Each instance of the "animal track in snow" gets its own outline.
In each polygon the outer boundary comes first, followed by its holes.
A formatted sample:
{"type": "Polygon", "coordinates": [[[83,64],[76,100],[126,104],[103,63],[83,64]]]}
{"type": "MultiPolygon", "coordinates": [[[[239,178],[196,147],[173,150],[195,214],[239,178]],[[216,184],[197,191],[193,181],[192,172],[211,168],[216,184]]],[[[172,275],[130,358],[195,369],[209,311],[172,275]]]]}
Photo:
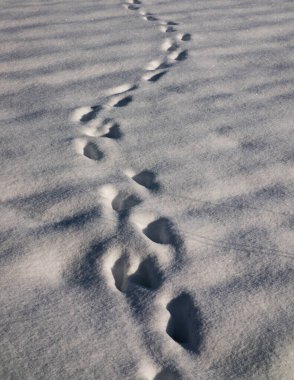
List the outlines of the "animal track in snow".
{"type": "Polygon", "coordinates": [[[129,281],[141,287],[152,290],[156,289],[158,286],[160,281],[161,275],[157,267],[155,260],[152,258],[148,257],[140,263],[137,269],[133,274],[129,276],[129,281]]]}
{"type": "Polygon", "coordinates": [[[130,95],[125,96],[124,94],[120,95],[116,95],[111,98],[106,104],[106,107],[115,107],[119,108],[120,107],[124,107],[128,105],[133,99],[134,98],[130,95]]]}
{"type": "Polygon", "coordinates": [[[178,49],[179,48],[179,44],[171,39],[166,39],[162,45],[162,49],[167,52],[172,52],[178,49]]]}
{"type": "Polygon", "coordinates": [[[111,205],[112,205],[113,210],[120,212],[130,209],[141,203],[141,200],[135,195],[130,195],[122,191],[120,191],[117,195],[112,201],[111,205]]]}
{"type": "Polygon", "coordinates": [[[130,4],[141,5],[142,2],[139,0],[127,0],[127,3],[130,4]]]}
{"type": "Polygon", "coordinates": [[[72,121],[86,123],[94,119],[95,119],[98,114],[103,108],[102,106],[98,105],[90,107],[81,107],[75,110],[72,115],[72,121]]]}
{"type": "Polygon", "coordinates": [[[181,41],[186,41],[184,42],[189,41],[191,40],[191,35],[190,33],[186,33],[182,34],[180,32],[177,36],[177,38],[181,41]]]}
{"type": "Polygon", "coordinates": [[[121,292],[125,292],[125,291],[127,287],[128,271],[130,270],[130,265],[129,258],[126,256],[120,256],[122,257],[116,259],[111,267],[111,271],[116,289],[120,291],[121,292]]]}
{"type": "Polygon", "coordinates": [[[124,293],[133,292],[133,286],[138,286],[145,289],[152,290],[156,289],[159,284],[161,275],[157,267],[156,263],[154,259],[149,257],[141,261],[136,257],[133,257],[126,253],[119,257],[116,255],[112,255],[105,261],[106,271],[111,271],[111,272],[116,289],[124,293]]]}
{"type": "Polygon", "coordinates": [[[158,18],[150,14],[146,14],[148,15],[143,16],[143,19],[147,21],[158,21],[158,18]]]}
{"type": "Polygon", "coordinates": [[[157,218],[151,213],[142,213],[140,212],[131,216],[134,223],[143,233],[146,237],[155,243],[165,245],[170,245],[178,246],[179,238],[175,231],[173,224],[168,218],[162,217],[157,218]]]}
{"type": "Polygon", "coordinates": [[[86,140],[87,139],[77,139],[75,142],[77,152],[92,160],[98,161],[102,159],[104,156],[103,152],[101,152],[98,146],[97,146],[95,142],[86,140]]]}
{"type": "Polygon", "coordinates": [[[171,33],[176,32],[176,30],[173,26],[165,25],[161,25],[160,27],[160,31],[162,31],[164,33],[171,33]]]}
{"type": "Polygon", "coordinates": [[[103,199],[104,206],[111,207],[115,211],[119,213],[124,213],[137,205],[141,203],[141,199],[134,194],[130,194],[124,191],[117,191],[113,185],[106,185],[101,188],[99,192],[103,199]]]}
{"type": "Polygon", "coordinates": [[[171,52],[168,56],[168,58],[174,60],[178,61],[182,61],[186,59],[187,59],[188,55],[188,50],[179,50],[181,49],[171,52]]]}
{"type": "Polygon", "coordinates": [[[161,71],[156,73],[152,72],[151,72],[144,74],[142,78],[147,81],[152,82],[156,82],[162,78],[167,72],[167,70],[163,71],[161,71]]]}
{"type": "Polygon", "coordinates": [[[165,68],[167,67],[167,64],[165,60],[154,60],[150,62],[146,65],[146,70],[151,71],[153,71],[165,68]]]}
{"type": "Polygon", "coordinates": [[[121,133],[119,124],[115,122],[110,124],[108,132],[102,135],[102,137],[105,137],[113,139],[120,139],[122,137],[122,133],[121,133]]]}
{"type": "Polygon", "coordinates": [[[170,301],[166,308],[170,314],[170,319],[169,319],[166,331],[169,336],[176,342],[186,349],[194,352],[195,353],[199,353],[203,338],[203,324],[201,315],[199,309],[195,307],[191,296],[187,293],[183,292],[177,297],[170,301]]]}
{"type": "Polygon", "coordinates": [[[156,180],[156,174],[153,172],[149,170],[144,170],[137,174],[129,172],[129,174],[134,181],[140,185],[145,187],[150,190],[155,191],[157,191],[159,188],[159,184],[156,180]]]}
{"type": "Polygon", "coordinates": [[[164,369],[158,373],[154,378],[154,380],[179,380],[180,378],[178,373],[175,373],[175,372],[168,369],[164,369]]]}
{"type": "Polygon", "coordinates": [[[141,6],[134,4],[126,4],[126,8],[130,10],[136,11],[141,8],[139,7],[141,6]]]}
{"type": "Polygon", "coordinates": [[[114,121],[114,120],[108,118],[103,120],[101,124],[97,126],[95,122],[95,124],[91,125],[91,123],[84,127],[82,130],[86,135],[94,137],[105,137],[113,139],[119,139],[123,136],[122,135],[119,124],[114,121]]]}
{"type": "Polygon", "coordinates": [[[172,223],[166,218],[162,217],[150,223],[143,229],[143,233],[151,240],[156,243],[161,244],[172,244],[174,241],[175,236],[174,236],[172,223]]]}
{"type": "Polygon", "coordinates": [[[135,90],[138,87],[136,86],[138,85],[134,84],[125,83],[125,84],[118,86],[107,91],[107,95],[109,96],[118,95],[131,91],[135,90]]]}

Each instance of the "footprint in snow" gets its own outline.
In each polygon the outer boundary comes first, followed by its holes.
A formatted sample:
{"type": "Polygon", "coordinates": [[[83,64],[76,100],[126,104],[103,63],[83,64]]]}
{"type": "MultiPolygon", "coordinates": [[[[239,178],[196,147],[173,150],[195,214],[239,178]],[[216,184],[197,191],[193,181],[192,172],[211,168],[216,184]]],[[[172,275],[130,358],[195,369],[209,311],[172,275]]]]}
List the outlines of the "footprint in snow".
{"type": "Polygon", "coordinates": [[[131,103],[133,99],[132,95],[127,95],[121,94],[123,95],[116,95],[111,98],[106,104],[106,107],[109,108],[113,107],[116,108],[124,107],[131,103]]]}
{"type": "Polygon", "coordinates": [[[175,50],[179,49],[179,44],[171,39],[166,39],[162,45],[162,50],[163,50],[170,53],[171,52],[175,51],[175,50]]]}
{"type": "Polygon", "coordinates": [[[182,50],[178,49],[180,50],[176,50],[169,54],[168,57],[169,59],[179,61],[183,61],[187,59],[188,57],[188,50],[182,50]]]}
{"type": "Polygon", "coordinates": [[[134,285],[148,290],[153,290],[157,288],[160,282],[161,274],[154,259],[149,257],[141,261],[136,257],[132,257],[126,253],[120,256],[116,255],[111,255],[106,261],[106,270],[110,269],[114,284],[116,289],[123,293],[127,293],[134,290],[134,285]]]}
{"type": "Polygon", "coordinates": [[[128,213],[131,209],[141,203],[141,199],[135,194],[130,193],[125,191],[120,191],[116,189],[113,185],[105,185],[100,189],[99,193],[102,198],[101,201],[107,208],[111,208],[115,211],[123,216],[128,213]]]}
{"type": "Polygon", "coordinates": [[[97,106],[87,107],[81,107],[75,110],[72,115],[72,121],[86,123],[94,119],[95,119],[98,114],[103,108],[101,105],[95,105],[97,106]]]}
{"type": "Polygon", "coordinates": [[[82,129],[83,133],[89,136],[94,137],[104,137],[112,139],[119,139],[122,137],[122,133],[120,129],[120,125],[116,122],[113,120],[109,118],[103,120],[101,124],[97,126],[96,124],[92,125],[88,125],[86,126],[82,129]]]}
{"type": "Polygon", "coordinates": [[[170,25],[162,25],[161,24],[160,29],[163,33],[171,33],[176,32],[176,28],[175,30],[174,26],[170,25]]]}
{"type": "Polygon", "coordinates": [[[141,212],[132,215],[132,221],[137,227],[147,238],[155,243],[163,245],[172,245],[176,248],[179,247],[180,240],[178,235],[173,224],[168,218],[162,217],[156,218],[155,214],[149,213],[142,213],[141,212]]]}
{"type": "Polygon", "coordinates": [[[148,170],[144,170],[136,174],[130,170],[125,174],[127,174],[138,184],[152,191],[155,191],[159,190],[159,184],[156,180],[157,174],[152,171],[148,170]]]}
{"type": "Polygon", "coordinates": [[[146,66],[146,70],[149,71],[155,71],[160,69],[164,69],[168,67],[168,65],[166,61],[164,60],[151,60],[146,66]]]}
{"type": "Polygon", "coordinates": [[[119,86],[112,88],[109,90],[108,90],[106,94],[109,96],[118,95],[135,90],[137,87],[137,85],[135,84],[126,83],[119,86]]]}
{"type": "Polygon", "coordinates": [[[158,373],[154,378],[154,380],[180,380],[181,378],[179,374],[174,371],[172,371],[168,369],[164,369],[158,373]]]}
{"type": "Polygon", "coordinates": [[[180,41],[186,41],[184,42],[189,41],[190,41],[192,37],[190,33],[186,33],[182,34],[178,34],[177,37],[180,41]]]}
{"type": "Polygon", "coordinates": [[[92,160],[97,161],[101,160],[104,156],[103,152],[101,151],[95,142],[86,140],[87,139],[77,139],[75,142],[76,149],[78,153],[92,160]]]}
{"type": "Polygon", "coordinates": [[[192,297],[187,293],[183,292],[177,297],[170,301],[166,308],[170,314],[170,318],[166,330],[167,334],[176,342],[182,346],[182,347],[195,353],[199,353],[203,340],[203,322],[200,310],[196,307],[194,305],[192,297]]]}
{"type": "Polygon", "coordinates": [[[148,14],[142,17],[142,18],[147,21],[158,21],[158,18],[157,17],[150,14],[148,14]]]}
{"type": "Polygon", "coordinates": [[[156,82],[162,78],[167,72],[167,70],[163,71],[162,71],[155,73],[153,72],[144,74],[142,78],[147,81],[152,82],[156,82]]]}

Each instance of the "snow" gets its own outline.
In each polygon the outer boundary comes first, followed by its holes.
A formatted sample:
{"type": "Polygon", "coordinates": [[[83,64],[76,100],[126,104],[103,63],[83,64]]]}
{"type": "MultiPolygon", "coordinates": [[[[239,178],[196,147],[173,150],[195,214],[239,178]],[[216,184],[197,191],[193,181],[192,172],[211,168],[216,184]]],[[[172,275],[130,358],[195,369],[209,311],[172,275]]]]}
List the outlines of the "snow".
{"type": "Polygon", "coordinates": [[[253,379],[293,380],[293,316],[293,262],[294,256],[293,217],[293,30],[293,1],[239,0],[86,0],[40,1],[2,0],[0,9],[1,135],[1,222],[0,280],[1,286],[0,379],[74,379],[217,380],[253,379]]]}

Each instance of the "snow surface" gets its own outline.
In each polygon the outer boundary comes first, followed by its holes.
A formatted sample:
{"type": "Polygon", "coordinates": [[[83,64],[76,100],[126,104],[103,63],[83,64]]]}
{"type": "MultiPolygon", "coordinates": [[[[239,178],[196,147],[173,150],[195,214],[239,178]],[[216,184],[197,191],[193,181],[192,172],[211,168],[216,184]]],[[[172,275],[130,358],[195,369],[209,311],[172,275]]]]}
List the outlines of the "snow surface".
{"type": "Polygon", "coordinates": [[[1,286],[0,379],[138,379],[152,380],[174,379],[208,380],[257,379],[294,380],[293,301],[294,218],[293,207],[293,67],[294,5],[292,0],[85,0],[41,1],[1,0],[0,68],[1,72],[1,255],[0,278],[1,286]]]}

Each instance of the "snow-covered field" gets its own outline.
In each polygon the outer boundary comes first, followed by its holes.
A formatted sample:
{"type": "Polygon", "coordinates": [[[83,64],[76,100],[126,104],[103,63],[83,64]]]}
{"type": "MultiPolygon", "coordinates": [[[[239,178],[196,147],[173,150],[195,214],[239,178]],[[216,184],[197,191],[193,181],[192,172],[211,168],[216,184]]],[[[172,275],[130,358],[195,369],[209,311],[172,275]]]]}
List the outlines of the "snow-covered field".
{"type": "Polygon", "coordinates": [[[292,0],[55,0],[0,0],[1,137],[0,372],[1,379],[190,380],[294,380],[293,283],[294,237],[293,183],[294,55],[294,4],[292,0]]]}

